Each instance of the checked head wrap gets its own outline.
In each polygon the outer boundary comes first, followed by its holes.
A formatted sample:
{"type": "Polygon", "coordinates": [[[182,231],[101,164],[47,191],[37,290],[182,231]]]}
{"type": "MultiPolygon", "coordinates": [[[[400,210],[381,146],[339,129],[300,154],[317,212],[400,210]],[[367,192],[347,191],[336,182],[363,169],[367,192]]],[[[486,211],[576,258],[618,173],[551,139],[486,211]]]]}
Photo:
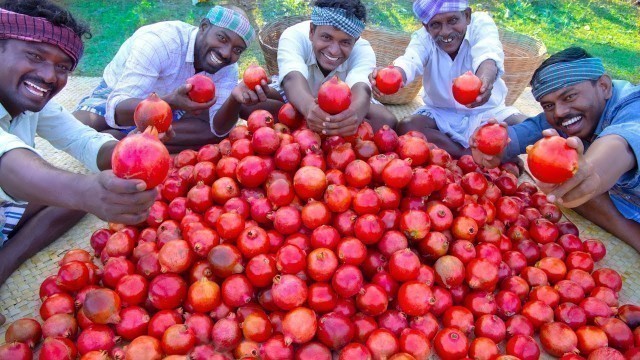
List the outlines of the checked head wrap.
{"type": "Polygon", "coordinates": [[[0,8],[0,39],[13,39],[51,44],[57,46],[69,56],[72,58],[73,64],[71,71],[76,67],[83,53],[83,44],[81,38],[71,29],[65,26],[61,26],[55,25],[46,19],[39,17],[34,17],[0,8]]]}
{"type": "Polygon", "coordinates": [[[337,28],[351,36],[358,38],[361,34],[365,27],[364,22],[351,14],[348,16],[345,9],[337,8],[313,6],[311,17],[311,21],[313,24],[318,26],[323,25],[329,25],[337,28]]]}
{"type": "Polygon", "coordinates": [[[599,79],[605,72],[604,66],[599,58],[584,58],[582,59],[566,62],[559,62],[548,66],[537,72],[531,82],[533,95],[537,102],[546,95],[566,87],[571,86],[584,81],[595,80],[599,79]]]}
{"type": "Polygon", "coordinates": [[[458,11],[462,11],[469,7],[468,1],[454,0],[415,0],[413,4],[413,10],[415,15],[422,23],[427,24],[434,16],[442,13],[458,11]]]}
{"type": "Polygon", "coordinates": [[[219,6],[215,6],[207,13],[206,17],[212,25],[223,28],[229,29],[241,37],[244,41],[247,48],[254,39],[256,35],[255,31],[247,18],[243,15],[235,10],[219,6]]]}

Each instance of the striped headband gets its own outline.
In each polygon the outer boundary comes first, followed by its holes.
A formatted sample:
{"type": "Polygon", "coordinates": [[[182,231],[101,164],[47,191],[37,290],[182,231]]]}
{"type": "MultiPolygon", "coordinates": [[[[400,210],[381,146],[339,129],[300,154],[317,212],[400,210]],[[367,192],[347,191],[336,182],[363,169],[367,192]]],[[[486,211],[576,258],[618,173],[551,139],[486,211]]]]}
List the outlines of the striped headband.
{"type": "Polygon", "coordinates": [[[71,70],[75,69],[83,53],[83,44],[81,38],[71,29],[65,26],[61,26],[55,25],[46,19],[13,12],[0,8],[0,39],[13,39],[51,44],[57,46],[68,55],[72,58],[73,64],[71,70]]]}
{"type": "Polygon", "coordinates": [[[247,18],[240,13],[230,9],[220,6],[215,6],[207,13],[206,17],[212,25],[228,29],[240,36],[244,41],[246,46],[248,47],[255,37],[255,31],[247,18]]]}
{"type": "Polygon", "coordinates": [[[469,7],[468,1],[444,0],[416,0],[413,4],[413,10],[415,15],[422,23],[427,24],[434,16],[442,13],[458,11],[463,11],[469,7]]]}
{"type": "Polygon", "coordinates": [[[602,62],[599,58],[586,58],[568,62],[561,62],[550,65],[540,70],[532,80],[532,92],[534,97],[538,102],[543,96],[569,86],[585,81],[599,79],[605,72],[602,62]]]}
{"type": "Polygon", "coordinates": [[[345,9],[338,8],[322,7],[314,6],[311,15],[311,20],[314,25],[326,25],[333,26],[353,37],[358,38],[361,34],[365,27],[364,22],[353,15],[347,15],[345,9]]]}

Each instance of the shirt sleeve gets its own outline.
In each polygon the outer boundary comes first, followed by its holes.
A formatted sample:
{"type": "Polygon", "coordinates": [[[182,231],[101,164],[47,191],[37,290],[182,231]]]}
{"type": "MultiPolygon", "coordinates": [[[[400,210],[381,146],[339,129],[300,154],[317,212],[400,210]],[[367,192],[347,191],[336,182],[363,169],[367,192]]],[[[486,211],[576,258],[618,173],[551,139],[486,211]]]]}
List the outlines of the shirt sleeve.
{"type": "Polygon", "coordinates": [[[486,13],[479,12],[472,15],[472,23],[469,29],[470,32],[469,37],[471,45],[470,53],[472,58],[472,66],[475,73],[481,63],[488,59],[494,60],[498,68],[498,77],[504,73],[504,53],[502,44],[499,37],[499,32],[497,27],[491,16],[486,13]]]}
{"type": "Polygon", "coordinates": [[[239,72],[237,63],[232,65],[231,65],[224,68],[212,76],[216,87],[217,102],[209,109],[209,117],[210,127],[213,134],[218,137],[224,137],[229,133],[223,134],[218,134],[215,130],[213,124],[213,119],[218,110],[219,110],[231,95],[231,93],[239,81],[239,72]]]}
{"type": "Polygon", "coordinates": [[[625,139],[634,154],[636,163],[635,168],[624,174],[618,181],[616,185],[623,190],[631,190],[640,191],[640,115],[640,101],[630,102],[630,103],[622,109],[618,111],[611,125],[605,127],[598,137],[599,138],[609,135],[617,135],[625,139]]]}
{"type": "Polygon", "coordinates": [[[429,38],[429,35],[424,28],[422,28],[412,34],[410,42],[405,50],[404,54],[395,60],[394,60],[393,64],[399,67],[404,71],[407,78],[406,81],[407,84],[411,83],[416,77],[422,75],[433,50],[433,45],[429,38]]]}
{"type": "Polygon", "coordinates": [[[518,124],[508,127],[508,133],[510,140],[509,144],[508,144],[504,155],[504,159],[511,159],[526,152],[526,146],[533,144],[537,141],[542,138],[542,131],[550,127],[543,112],[542,113],[534,117],[529,118],[518,124]]]}
{"type": "Polygon", "coordinates": [[[106,142],[115,141],[114,137],[105,133],[100,133],[78,121],[74,116],[60,105],[51,100],[39,114],[38,124],[36,130],[37,134],[51,143],[56,148],[69,154],[80,161],[92,172],[98,172],[97,156],[100,149],[106,142]]]}
{"type": "MultiPolygon", "coordinates": [[[[10,151],[15,149],[22,148],[30,150],[37,154],[36,150],[25,143],[18,137],[5,131],[0,127],[0,158],[6,153],[10,151]]],[[[0,189],[0,203],[5,202],[9,202],[19,204],[25,204],[26,202],[16,199],[7,194],[1,187],[0,189]]]]}
{"type": "Polygon", "coordinates": [[[131,126],[118,126],[115,121],[115,109],[119,103],[130,98],[145,98],[152,92],[163,66],[170,66],[173,62],[171,58],[171,51],[158,35],[147,33],[139,36],[133,41],[129,58],[125,62],[123,71],[117,85],[110,94],[107,100],[106,107],[106,114],[105,118],[108,125],[117,129],[125,129],[131,126]]]}
{"type": "Polygon", "coordinates": [[[296,25],[285,30],[282,34],[279,41],[277,57],[279,72],[279,76],[280,86],[287,74],[296,71],[301,73],[307,80],[309,76],[308,67],[305,54],[309,51],[311,51],[309,42],[308,33],[304,36],[301,31],[297,31],[296,25]]]}
{"type": "Polygon", "coordinates": [[[367,40],[360,39],[349,57],[349,61],[351,65],[348,71],[345,81],[351,88],[358,83],[364,83],[370,87],[371,85],[368,78],[369,74],[376,68],[376,56],[371,46],[367,40]]]}

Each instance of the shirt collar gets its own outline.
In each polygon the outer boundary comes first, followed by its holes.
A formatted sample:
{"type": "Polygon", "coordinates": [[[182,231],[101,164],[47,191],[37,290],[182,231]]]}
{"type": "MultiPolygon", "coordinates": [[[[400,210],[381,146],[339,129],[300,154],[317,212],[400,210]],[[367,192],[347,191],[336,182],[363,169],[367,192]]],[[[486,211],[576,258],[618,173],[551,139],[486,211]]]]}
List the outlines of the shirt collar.
{"type": "Polygon", "coordinates": [[[189,63],[193,64],[195,61],[195,43],[197,35],[199,28],[195,27],[191,32],[189,36],[189,42],[187,50],[185,59],[185,63],[189,63]]]}
{"type": "Polygon", "coordinates": [[[11,115],[8,112],[0,102],[0,120],[5,119],[5,118],[9,121],[13,120],[12,119],[11,115]]]}

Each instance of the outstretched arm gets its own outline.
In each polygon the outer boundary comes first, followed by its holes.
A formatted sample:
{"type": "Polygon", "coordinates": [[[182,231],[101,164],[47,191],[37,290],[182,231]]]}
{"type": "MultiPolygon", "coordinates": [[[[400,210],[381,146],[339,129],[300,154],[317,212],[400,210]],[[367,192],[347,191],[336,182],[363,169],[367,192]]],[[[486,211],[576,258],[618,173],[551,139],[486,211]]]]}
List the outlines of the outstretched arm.
{"type": "MultiPolygon", "coordinates": [[[[539,184],[540,188],[548,194],[548,201],[557,202],[562,205],[571,208],[579,206],[611,189],[622,175],[633,169],[637,164],[637,160],[627,141],[619,135],[608,135],[596,139],[585,153],[581,139],[574,137],[567,139],[567,145],[574,148],[578,151],[579,157],[578,170],[573,177],[561,184],[556,185],[544,184],[539,184]]],[[[545,137],[558,134],[555,130],[549,129],[544,132],[545,137]]]]}
{"type": "Polygon", "coordinates": [[[4,153],[0,158],[0,187],[8,197],[21,201],[33,202],[72,209],[80,210],[92,213],[104,220],[130,224],[136,224],[146,219],[148,209],[154,201],[156,194],[156,189],[145,191],[145,182],[138,180],[126,180],[117,178],[111,171],[104,171],[97,174],[87,175],[81,175],[72,173],[56,168],[30,150],[21,148],[17,148],[4,153]]]}

